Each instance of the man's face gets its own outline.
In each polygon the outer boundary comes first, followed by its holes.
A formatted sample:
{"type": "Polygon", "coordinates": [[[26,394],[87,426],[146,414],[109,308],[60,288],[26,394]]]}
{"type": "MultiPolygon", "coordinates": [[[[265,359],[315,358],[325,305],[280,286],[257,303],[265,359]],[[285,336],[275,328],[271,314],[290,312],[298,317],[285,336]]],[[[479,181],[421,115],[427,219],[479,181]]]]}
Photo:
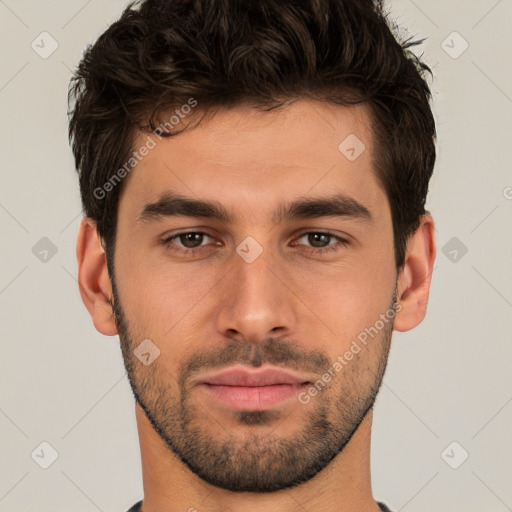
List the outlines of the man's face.
{"type": "MultiPolygon", "coordinates": [[[[301,100],[282,110],[260,112],[245,106],[220,111],[191,131],[157,142],[128,178],[119,203],[115,259],[115,303],[124,360],[136,399],[165,443],[191,470],[209,483],[234,491],[267,492],[299,484],[315,476],[342,450],[373,404],[384,373],[391,338],[396,279],[391,213],[386,196],[372,170],[373,147],[369,114],[364,107],[348,108],[301,100]],[[255,386],[253,382],[214,380],[214,376],[234,367],[256,374],[270,367],[283,369],[295,378],[295,382],[255,386]],[[188,214],[170,215],[172,208],[161,200],[177,194],[196,201],[216,202],[231,216],[230,220],[188,214]],[[292,209],[289,216],[277,216],[294,202],[307,199],[330,199],[339,194],[353,202],[341,206],[346,214],[326,215],[322,208],[292,209]],[[151,359],[155,345],[161,354],[145,366],[133,351],[147,339],[151,359]],[[355,146],[354,134],[366,147],[355,160],[362,146],[355,146]]],[[[146,144],[148,135],[140,135],[134,150],[146,144]]]]}

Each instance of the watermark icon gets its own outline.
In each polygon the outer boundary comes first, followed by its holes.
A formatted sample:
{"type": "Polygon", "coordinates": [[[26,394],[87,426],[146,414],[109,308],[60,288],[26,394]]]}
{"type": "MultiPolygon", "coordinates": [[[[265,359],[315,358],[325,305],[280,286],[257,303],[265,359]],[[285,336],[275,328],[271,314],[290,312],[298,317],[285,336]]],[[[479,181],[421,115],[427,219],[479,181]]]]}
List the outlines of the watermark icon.
{"type": "Polygon", "coordinates": [[[354,134],[350,134],[339,144],[338,149],[349,161],[354,161],[365,151],[366,147],[364,143],[354,134]]]}
{"type": "Polygon", "coordinates": [[[47,31],[43,31],[31,42],[31,47],[41,58],[46,59],[50,57],[58,48],[58,43],[47,31]]]}
{"type": "Polygon", "coordinates": [[[441,44],[442,49],[453,59],[457,59],[467,50],[469,46],[468,42],[464,39],[460,33],[454,31],[445,38],[441,44]]]}
{"type": "MultiPolygon", "coordinates": [[[[128,160],[100,187],[94,189],[93,194],[95,198],[101,200],[105,198],[108,192],[110,192],[123,180],[144,157],[148,155],[151,150],[155,148],[157,143],[148,135],[145,142],[137,150],[133,152],[128,160]]],[[[190,113],[193,107],[197,106],[198,102],[193,98],[189,98],[188,102],[174,111],[176,115],[172,115],[168,121],[160,123],[152,132],[160,141],[163,137],[163,133],[167,133],[180,123],[180,120],[190,113]]]]}
{"type": "Polygon", "coordinates": [[[453,441],[443,450],[441,454],[441,458],[453,469],[457,469],[466,461],[469,456],[469,454],[462,445],[460,445],[457,441],[453,441]]]}
{"type": "Polygon", "coordinates": [[[32,252],[41,262],[46,263],[52,259],[58,251],[57,247],[48,237],[42,237],[32,248],[32,252]]]}
{"type": "Polygon", "coordinates": [[[315,396],[320,392],[325,389],[337,374],[362,350],[361,345],[366,346],[369,340],[369,335],[373,339],[402,309],[402,304],[396,303],[394,307],[389,308],[386,312],[381,314],[372,327],[366,328],[357,335],[357,339],[360,344],[354,339],[351,343],[350,349],[346,351],[343,355],[338,356],[336,361],[332,365],[320,378],[305,391],[301,392],[298,396],[298,399],[301,404],[307,404],[311,401],[311,397],[315,396]]]}
{"type": "Polygon", "coordinates": [[[461,240],[456,237],[452,237],[442,248],[443,253],[452,263],[456,263],[462,259],[464,255],[468,252],[468,248],[461,240]]]}
{"type": "Polygon", "coordinates": [[[512,186],[507,186],[509,187],[504,188],[503,193],[504,197],[508,200],[512,200],[512,186]]]}
{"type": "Polygon", "coordinates": [[[135,356],[146,366],[148,366],[153,363],[155,359],[159,357],[160,353],[160,349],[149,339],[145,339],[138,345],[134,351],[135,356]]]}
{"type": "Polygon", "coordinates": [[[59,455],[57,451],[53,447],[49,442],[43,441],[33,450],[31,454],[31,458],[43,469],[48,469],[57,459],[59,455]]]}
{"type": "Polygon", "coordinates": [[[236,251],[247,263],[251,263],[255,261],[259,257],[263,251],[263,249],[257,241],[253,237],[247,237],[237,246],[236,251]]]}

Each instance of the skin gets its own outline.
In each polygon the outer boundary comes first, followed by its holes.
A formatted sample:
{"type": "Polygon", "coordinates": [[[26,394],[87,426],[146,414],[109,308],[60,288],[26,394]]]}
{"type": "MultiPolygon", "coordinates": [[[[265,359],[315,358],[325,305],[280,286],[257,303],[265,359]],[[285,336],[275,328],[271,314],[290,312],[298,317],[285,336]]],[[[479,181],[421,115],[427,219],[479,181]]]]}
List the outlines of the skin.
{"type": "MultiPolygon", "coordinates": [[[[102,243],[92,219],[82,219],[77,244],[80,292],[98,331],[109,336],[119,334],[131,386],[138,401],[135,406],[143,466],[144,512],[171,511],[246,512],[313,510],[355,512],[379,510],[371,491],[370,448],[373,402],[381,384],[390,347],[392,330],[407,331],[418,325],[425,316],[436,249],[434,221],[429,213],[422,216],[419,227],[409,240],[404,268],[396,274],[391,213],[386,195],[372,170],[373,147],[370,114],[364,105],[349,108],[301,99],[283,108],[262,113],[245,105],[219,110],[195,128],[170,139],[156,139],[157,144],[126,179],[120,199],[114,262],[117,299],[112,301],[113,290],[102,243]],[[327,387],[304,404],[293,399],[262,413],[234,411],[212,399],[197,382],[205,372],[241,363],[250,367],[269,362],[288,369],[314,383],[349,349],[353,340],[392,307],[396,296],[396,315],[332,378],[327,387]],[[346,194],[368,208],[374,220],[344,216],[272,221],[277,206],[304,197],[330,196],[336,191],[346,194]],[[196,199],[219,201],[235,217],[232,223],[206,218],[159,216],[146,221],[138,220],[145,206],[170,191],[196,199]],[[350,134],[356,134],[367,148],[355,161],[349,161],[337,147],[350,134]],[[132,352],[146,338],[159,347],[160,355],[147,367],[132,352]],[[249,264],[235,250],[249,236],[257,241],[263,252],[249,264]],[[162,240],[184,231],[208,234],[197,242],[177,237],[165,245],[162,240]],[[306,234],[328,231],[349,241],[345,247],[334,237],[316,239],[306,234]],[[171,252],[169,246],[201,250],[190,257],[171,252]],[[250,487],[260,483],[260,491],[274,481],[281,487],[268,492],[249,492],[250,487]],[[221,450],[230,448],[230,458],[219,463],[221,450]],[[320,254],[311,251],[328,246],[338,250],[320,254]],[[229,470],[246,478],[235,484],[229,470]]],[[[148,135],[139,135],[135,147],[143,145],[148,135]]]]}

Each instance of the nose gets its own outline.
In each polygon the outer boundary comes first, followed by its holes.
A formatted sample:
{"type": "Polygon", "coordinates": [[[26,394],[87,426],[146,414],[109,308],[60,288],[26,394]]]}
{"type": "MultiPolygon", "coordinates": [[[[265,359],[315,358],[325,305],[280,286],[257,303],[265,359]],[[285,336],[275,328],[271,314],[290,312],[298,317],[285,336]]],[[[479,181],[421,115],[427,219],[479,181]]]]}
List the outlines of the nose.
{"type": "Polygon", "coordinates": [[[233,256],[232,269],[219,284],[222,288],[222,296],[216,318],[218,332],[224,337],[244,340],[255,343],[260,343],[270,336],[288,336],[295,332],[297,327],[297,307],[300,302],[297,296],[293,292],[293,287],[284,265],[278,265],[270,255],[264,257],[265,251],[250,264],[237,254],[233,256]]]}

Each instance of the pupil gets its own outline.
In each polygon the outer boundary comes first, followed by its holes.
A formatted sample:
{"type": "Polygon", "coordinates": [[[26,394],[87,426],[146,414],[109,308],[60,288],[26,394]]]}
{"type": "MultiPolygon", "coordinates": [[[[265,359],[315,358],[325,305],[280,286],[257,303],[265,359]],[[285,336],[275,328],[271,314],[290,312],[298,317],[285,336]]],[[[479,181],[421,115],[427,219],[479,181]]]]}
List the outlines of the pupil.
{"type": "Polygon", "coordinates": [[[312,245],[315,245],[316,242],[318,242],[318,237],[324,237],[324,242],[326,242],[325,238],[328,238],[330,235],[325,234],[321,233],[314,233],[310,235],[310,244],[311,242],[311,237],[315,238],[314,239],[314,243],[313,241],[312,245]]]}
{"type": "Polygon", "coordinates": [[[198,233],[188,233],[184,235],[183,234],[184,239],[184,241],[182,237],[182,244],[183,242],[186,247],[188,242],[192,242],[192,247],[196,247],[200,245],[202,240],[202,235],[198,233]],[[194,242],[193,238],[197,238],[194,242]]]}

